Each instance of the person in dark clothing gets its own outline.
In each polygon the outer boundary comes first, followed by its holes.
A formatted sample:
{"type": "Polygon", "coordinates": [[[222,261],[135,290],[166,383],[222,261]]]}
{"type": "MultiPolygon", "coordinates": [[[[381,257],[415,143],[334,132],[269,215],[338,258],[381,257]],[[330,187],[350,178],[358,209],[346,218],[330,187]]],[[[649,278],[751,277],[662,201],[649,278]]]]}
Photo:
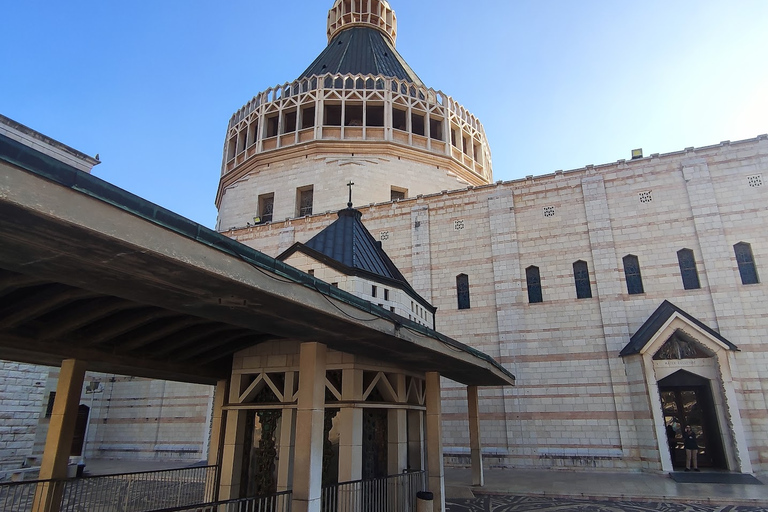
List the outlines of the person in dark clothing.
{"type": "Polygon", "coordinates": [[[670,455],[673,467],[675,463],[675,459],[676,445],[677,444],[676,437],[676,433],[675,429],[671,423],[666,426],[666,433],[670,455]]]}
{"type": "Polygon", "coordinates": [[[684,446],[686,453],[686,471],[690,471],[692,465],[694,471],[699,471],[697,464],[698,445],[695,433],[691,429],[690,425],[686,425],[683,435],[684,446]]]}

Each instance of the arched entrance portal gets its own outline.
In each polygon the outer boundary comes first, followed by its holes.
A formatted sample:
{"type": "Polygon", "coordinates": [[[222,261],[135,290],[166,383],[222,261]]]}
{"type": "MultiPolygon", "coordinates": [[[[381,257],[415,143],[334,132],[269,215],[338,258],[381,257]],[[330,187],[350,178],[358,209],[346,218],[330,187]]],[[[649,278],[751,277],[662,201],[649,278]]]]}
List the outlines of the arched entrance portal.
{"type": "Polygon", "coordinates": [[[685,453],[683,447],[682,431],[686,426],[690,426],[696,435],[699,446],[698,465],[703,468],[727,469],[727,464],[710,381],[704,378],[686,371],[680,370],[658,382],[659,390],[670,449],[670,454],[674,468],[685,468],[685,453]]]}

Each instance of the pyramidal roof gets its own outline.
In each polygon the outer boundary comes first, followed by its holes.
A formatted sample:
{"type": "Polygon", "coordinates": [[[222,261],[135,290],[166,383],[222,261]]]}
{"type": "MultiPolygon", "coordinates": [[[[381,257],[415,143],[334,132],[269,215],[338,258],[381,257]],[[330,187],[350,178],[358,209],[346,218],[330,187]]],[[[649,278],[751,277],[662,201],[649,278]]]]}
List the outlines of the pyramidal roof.
{"type": "Polygon", "coordinates": [[[297,243],[276,258],[282,262],[296,252],[303,252],[327,264],[339,268],[348,274],[361,274],[368,277],[382,279],[396,285],[410,293],[426,307],[434,309],[430,304],[416,293],[383,249],[381,243],[376,241],[361,221],[362,213],[354,208],[347,208],[338,212],[338,219],[304,244],[297,243]]]}

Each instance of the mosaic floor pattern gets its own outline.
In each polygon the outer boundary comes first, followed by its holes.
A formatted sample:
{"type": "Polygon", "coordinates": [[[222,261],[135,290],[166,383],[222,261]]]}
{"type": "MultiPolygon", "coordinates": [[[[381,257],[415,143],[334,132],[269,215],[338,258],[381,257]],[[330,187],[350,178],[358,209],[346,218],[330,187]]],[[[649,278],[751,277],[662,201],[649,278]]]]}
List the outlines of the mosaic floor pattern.
{"type": "Polygon", "coordinates": [[[708,505],[673,503],[662,503],[607,501],[599,501],[537,497],[503,496],[488,496],[472,499],[454,499],[446,501],[446,512],[620,512],[768,512],[768,507],[759,507],[724,505],[708,505]]]}

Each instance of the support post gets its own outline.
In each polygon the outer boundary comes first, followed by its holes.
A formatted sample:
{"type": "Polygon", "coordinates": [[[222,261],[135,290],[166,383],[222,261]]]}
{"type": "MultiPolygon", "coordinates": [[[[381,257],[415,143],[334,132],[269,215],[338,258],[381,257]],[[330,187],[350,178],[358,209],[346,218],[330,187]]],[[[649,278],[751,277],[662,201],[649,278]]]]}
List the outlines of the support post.
{"type": "MultiPolygon", "coordinates": [[[[240,497],[240,484],[242,472],[243,452],[245,437],[246,411],[238,410],[229,410],[226,414],[225,432],[221,460],[219,499],[224,500],[236,499],[240,497]]],[[[239,400],[241,375],[233,375],[230,385],[229,402],[236,404],[239,400]]]]}
{"type": "MultiPolygon", "coordinates": [[[[362,479],[362,453],[363,431],[363,409],[354,407],[348,407],[340,409],[339,416],[339,466],[338,473],[340,482],[358,481],[362,479]]],[[[344,369],[342,375],[342,402],[362,402],[363,396],[363,371],[355,369],[344,369]]]]}
{"type": "Polygon", "coordinates": [[[427,451],[429,482],[429,489],[434,495],[435,512],[445,512],[445,496],[441,413],[441,393],[440,374],[436,372],[426,372],[426,403],[427,451]]]}
{"type": "MultiPolygon", "coordinates": [[[[407,458],[408,452],[407,409],[389,409],[388,414],[388,471],[389,475],[396,475],[401,473],[408,468],[408,462],[407,458]]],[[[405,375],[401,374],[396,374],[392,383],[396,393],[396,402],[402,404],[406,403],[407,392],[405,375]]]]}
{"type": "MultiPolygon", "coordinates": [[[[292,487],[293,463],[295,443],[295,419],[296,411],[292,408],[284,408],[282,411],[280,442],[278,456],[277,492],[289,491],[292,487]]],[[[284,396],[284,402],[288,403],[292,402],[295,390],[295,384],[296,374],[292,370],[285,373],[284,396]]]]}
{"type": "Polygon", "coordinates": [[[480,437],[480,424],[479,411],[478,386],[467,386],[467,392],[470,440],[472,476],[473,486],[484,486],[484,473],[482,457],[482,449],[480,437]]]}
{"type": "Polygon", "coordinates": [[[208,500],[212,501],[216,501],[218,492],[217,483],[221,477],[221,462],[224,438],[224,430],[225,412],[223,408],[226,403],[226,397],[228,392],[229,384],[228,380],[219,380],[215,388],[211,421],[210,442],[208,452],[208,458],[207,463],[211,466],[217,466],[215,472],[218,478],[213,481],[207,481],[205,495],[208,500]]]}
{"type": "Polygon", "coordinates": [[[296,441],[294,467],[292,507],[293,512],[321,512],[322,467],[325,402],[326,359],[326,346],[315,342],[301,343],[300,352],[300,367],[297,412],[296,441]]]}
{"type": "MultiPolygon", "coordinates": [[[[39,480],[48,480],[65,479],[67,475],[67,469],[75,428],[86,368],[86,362],[77,360],[70,359],[62,361],[53,409],[50,420],[39,476],[39,480]]],[[[63,487],[53,484],[39,484],[35,494],[33,509],[48,512],[59,512],[63,487]]]]}

